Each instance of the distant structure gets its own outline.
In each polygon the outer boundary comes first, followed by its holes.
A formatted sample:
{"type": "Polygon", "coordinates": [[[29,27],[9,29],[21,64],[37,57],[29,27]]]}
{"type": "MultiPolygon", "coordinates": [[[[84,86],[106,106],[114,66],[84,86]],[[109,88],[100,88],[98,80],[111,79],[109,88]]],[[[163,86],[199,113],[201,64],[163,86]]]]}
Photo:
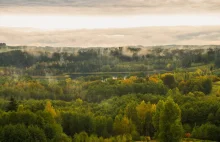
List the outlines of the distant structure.
{"type": "Polygon", "coordinates": [[[6,46],[6,43],[0,43],[0,46],[6,46]]]}

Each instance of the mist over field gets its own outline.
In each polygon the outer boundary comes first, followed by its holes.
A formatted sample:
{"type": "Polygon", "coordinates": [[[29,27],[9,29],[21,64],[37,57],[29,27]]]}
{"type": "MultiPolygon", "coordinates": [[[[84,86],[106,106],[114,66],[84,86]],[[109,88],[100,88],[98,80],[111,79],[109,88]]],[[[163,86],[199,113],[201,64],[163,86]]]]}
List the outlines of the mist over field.
{"type": "Polygon", "coordinates": [[[184,27],[148,27],[136,28],[114,29],[101,29],[79,30],[69,30],[47,31],[34,29],[16,28],[0,28],[1,33],[0,38],[3,42],[7,43],[10,45],[18,45],[41,46],[45,46],[66,47],[64,46],[73,47],[110,47],[136,45],[150,46],[159,45],[170,45],[174,44],[179,45],[220,45],[220,26],[205,26],[193,27],[184,27]]]}

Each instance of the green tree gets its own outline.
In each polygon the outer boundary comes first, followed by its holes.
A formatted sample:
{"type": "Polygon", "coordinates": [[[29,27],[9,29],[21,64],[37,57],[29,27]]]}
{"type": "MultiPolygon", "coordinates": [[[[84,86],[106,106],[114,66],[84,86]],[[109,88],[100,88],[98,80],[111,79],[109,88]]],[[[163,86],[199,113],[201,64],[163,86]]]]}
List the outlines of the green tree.
{"type": "Polygon", "coordinates": [[[8,106],[6,107],[6,111],[17,111],[18,105],[16,100],[12,97],[11,96],[8,106]]]}
{"type": "Polygon", "coordinates": [[[166,73],[162,75],[161,78],[164,84],[171,89],[173,89],[175,86],[175,79],[173,74],[169,73],[166,73]]]}
{"type": "Polygon", "coordinates": [[[119,115],[118,114],[115,118],[113,126],[113,128],[115,135],[119,135],[128,134],[135,130],[134,124],[133,124],[131,120],[130,120],[125,116],[119,115]]]}
{"type": "Polygon", "coordinates": [[[148,136],[152,136],[154,132],[153,133],[152,118],[154,112],[155,114],[156,105],[149,104],[151,103],[149,101],[146,105],[145,101],[142,101],[138,106],[137,104],[136,111],[137,109],[137,114],[140,120],[142,126],[141,130],[141,134],[144,135],[148,136]]]}
{"type": "Polygon", "coordinates": [[[181,120],[181,111],[178,105],[170,98],[163,103],[158,104],[164,106],[159,106],[163,109],[156,110],[156,112],[154,118],[154,122],[155,128],[158,128],[159,126],[158,133],[158,138],[160,141],[161,142],[177,142],[181,141],[183,130],[181,120]],[[158,122],[159,119],[159,124],[158,122]]]}
{"type": "Polygon", "coordinates": [[[164,108],[164,101],[161,100],[157,103],[156,107],[156,111],[153,116],[153,122],[152,120],[155,130],[156,130],[155,137],[158,137],[159,133],[160,119],[160,115],[162,111],[164,108]]]}
{"type": "Polygon", "coordinates": [[[72,139],[65,134],[63,133],[61,134],[56,136],[53,140],[53,142],[72,142],[72,139]]]}
{"type": "Polygon", "coordinates": [[[29,141],[34,142],[46,142],[46,140],[47,142],[46,137],[43,130],[36,126],[30,125],[28,128],[29,134],[30,136],[29,141]]]}
{"type": "Polygon", "coordinates": [[[105,116],[99,116],[95,118],[95,123],[96,121],[95,126],[96,134],[99,136],[107,137],[108,136],[107,127],[107,120],[105,116]]]}
{"type": "Polygon", "coordinates": [[[82,132],[78,133],[80,134],[75,133],[73,137],[73,142],[87,142],[89,139],[88,134],[84,131],[82,132]]]}
{"type": "Polygon", "coordinates": [[[0,141],[5,142],[24,142],[28,141],[29,137],[29,133],[27,128],[26,130],[26,128],[23,124],[13,125],[9,124],[11,125],[5,125],[2,130],[1,132],[0,141]]]}
{"type": "Polygon", "coordinates": [[[207,140],[219,141],[220,139],[220,134],[219,136],[220,130],[220,128],[213,124],[207,123],[205,124],[203,124],[199,127],[194,127],[192,134],[192,137],[200,139],[207,140]]]}
{"type": "Polygon", "coordinates": [[[46,126],[45,124],[45,128],[44,131],[47,138],[51,140],[62,134],[62,127],[58,124],[47,124],[46,126]]]}

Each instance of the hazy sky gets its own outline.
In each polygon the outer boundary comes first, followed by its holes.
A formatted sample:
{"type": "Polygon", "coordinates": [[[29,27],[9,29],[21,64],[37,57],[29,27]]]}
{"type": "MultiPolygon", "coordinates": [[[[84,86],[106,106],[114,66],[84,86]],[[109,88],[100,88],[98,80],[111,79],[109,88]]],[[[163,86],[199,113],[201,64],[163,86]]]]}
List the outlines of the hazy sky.
{"type": "Polygon", "coordinates": [[[182,44],[192,44],[196,45],[207,44],[220,44],[220,0],[0,0],[0,42],[5,42],[12,45],[19,45],[58,46],[112,46],[135,45],[149,45],[182,44]]]}

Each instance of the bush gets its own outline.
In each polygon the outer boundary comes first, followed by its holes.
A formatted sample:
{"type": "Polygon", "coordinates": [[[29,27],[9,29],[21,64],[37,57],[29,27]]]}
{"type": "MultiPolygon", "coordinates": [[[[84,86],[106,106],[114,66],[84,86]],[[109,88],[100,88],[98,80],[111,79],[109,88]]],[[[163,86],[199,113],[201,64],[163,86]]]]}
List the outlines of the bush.
{"type": "Polygon", "coordinates": [[[220,139],[220,134],[219,136],[220,130],[220,128],[213,124],[207,123],[200,126],[201,127],[196,127],[193,129],[192,136],[194,138],[200,139],[207,140],[219,141],[220,139]]]}

